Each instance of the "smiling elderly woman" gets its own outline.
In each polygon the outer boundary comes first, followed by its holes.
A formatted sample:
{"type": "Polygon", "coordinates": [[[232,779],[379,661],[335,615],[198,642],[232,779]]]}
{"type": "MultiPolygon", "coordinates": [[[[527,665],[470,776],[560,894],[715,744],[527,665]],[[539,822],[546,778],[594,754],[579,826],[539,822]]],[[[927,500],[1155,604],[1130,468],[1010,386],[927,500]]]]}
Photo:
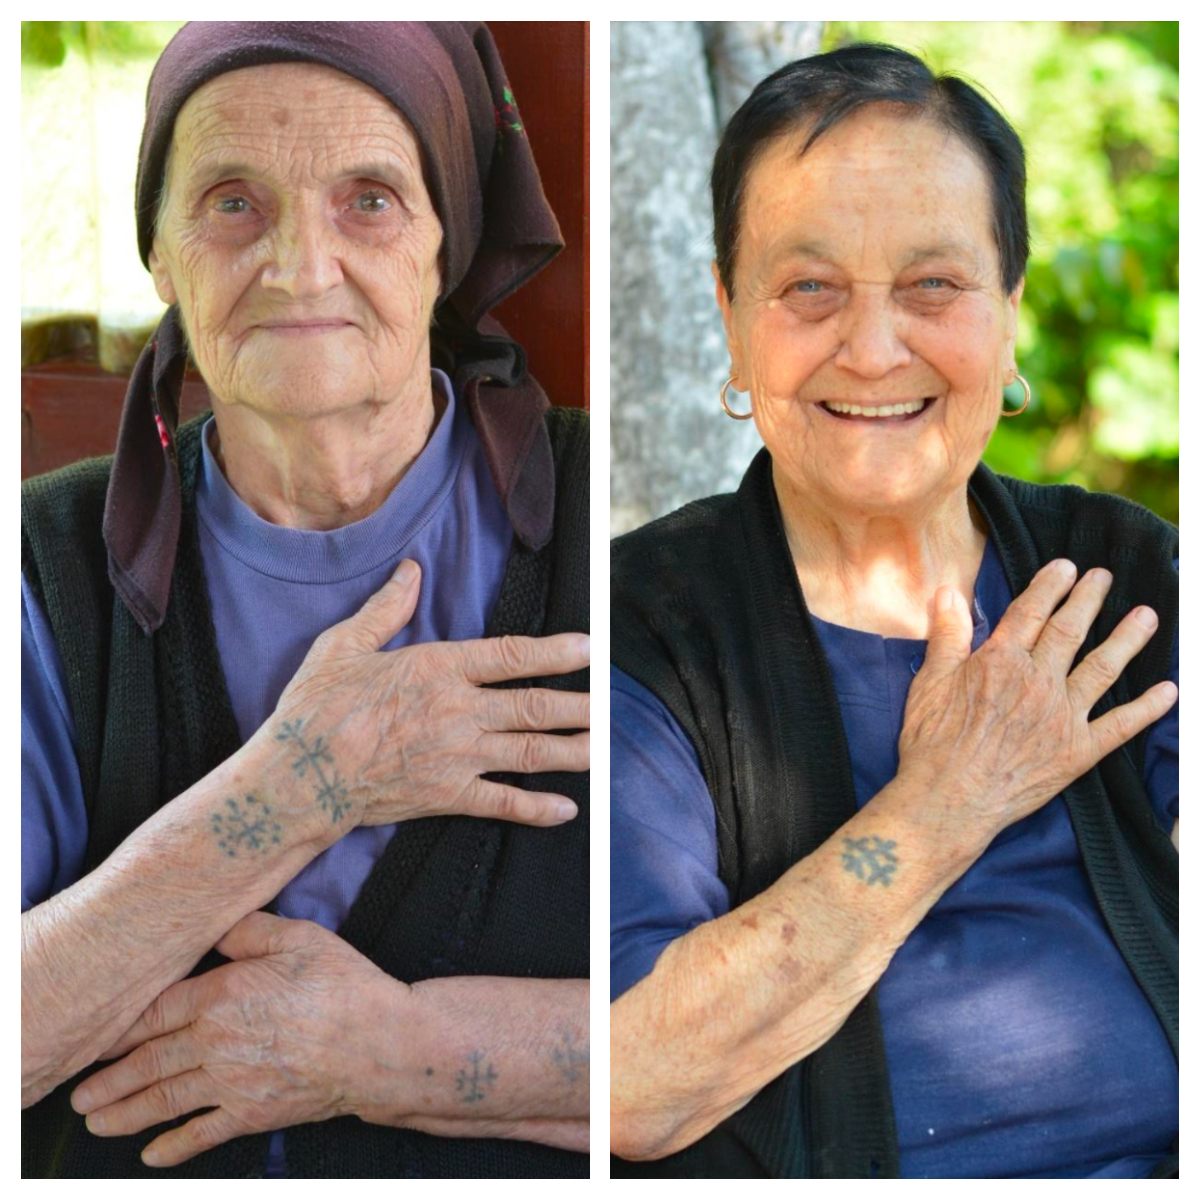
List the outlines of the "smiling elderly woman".
{"type": "Polygon", "coordinates": [[[482,24],[203,23],[186,26],[161,55],[149,88],[138,182],[139,244],[168,312],[132,377],[116,454],[27,484],[24,515],[23,1066],[25,1175],[137,1177],[152,1172],[200,1176],[586,1175],[587,976],[586,693],[587,587],[586,420],[548,407],[517,346],[486,312],[548,261],[561,245],[490,34],[482,24]],[[175,429],[187,346],[211,393],[213,416],[175,429]]]}
{"type": "Polygon", "coordinates": [[[727,126],[713,168],[717,290],[732,362],[730,385],[745,393],[764,446],[736,494],[695,503],[614,543],[612,766],[612,1138],[615,1174],[819,1176],[1140,1176],[1171,1173],[1177,1125],[1176,741],[1172,650],[1176,620],[1175,529],[1121,499],[1000,479],[979,464],[1010,380],[1027,248],[1023,155],[1018,136],[977,91],[892,47],[857,46],[792,64],[761,83],[727,126]]]}

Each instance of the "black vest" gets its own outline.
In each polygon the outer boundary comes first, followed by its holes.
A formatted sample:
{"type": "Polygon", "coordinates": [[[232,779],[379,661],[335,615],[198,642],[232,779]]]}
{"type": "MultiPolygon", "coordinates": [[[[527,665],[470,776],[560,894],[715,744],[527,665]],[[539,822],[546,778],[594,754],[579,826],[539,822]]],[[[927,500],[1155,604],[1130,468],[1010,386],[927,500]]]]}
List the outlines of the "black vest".
{"type": "MultiPolygon", "coordinates": [[[[850,760],[832,679],[800,592],[771,478],[771,460],[764,449],[753,462],[736,494],[699,501],[613,542],[612,660],[664,702],[695,746],[716,811],[719,871],[735,906],[758,894],[825,841],[857,811],[850,760]]],[[[613,1176],[895,1177],[898,1173],[898,1150],[879,1018],[873,989],[828,1042],[763,1088],[752,1101],[691,1147],[657,1162],[633,1164],[613,1158],[613,1176]]],[[[987,521],[1014,595],[1022,593],[1039,567],[1056,556],[1069,557],[1080,571],[1103,565],[1114,573],[1114,585],[1081,653],[1087,653],[1137,603],[1151,604],[1160,617],[1159,631],[1094,710],[1097,715],[1167,676],[1177,620],[1177,531],[1131,502],[1070,487],[1041,487],[999,477],[980,465],[970,483],[970,495],[987,521]]],[[[1141,780],[1144,735],[1111,755],[1066,790],[1065,797],[1084,865],[1110,932],[1178,1053],[1177,854],[1154,820],[1141,780]]]]}
{"type": "MultiPolygon", "coordinates": [[[[201,455],[199,418],[180,429],[177,441],[183,494],[182,526],[167,618],[155,635],[145,636],[109,587],[100,528],[110,459],[89,460],[25,483],[23,490],[23,568],[49,618],[64,666],[89,817],[88,871],[105,859],[126,835],[237,750],[241,744],[219,661],[198,539],[194,487],[201,455]]],[[[580,808],[576,819],[552,830],[460,817],[418,819],[400,824],[337,933],[389,974],[407,981],[467,974],[579,979],[588,975],[588,785],[586,773],[496,776],[526,788],[568,794],[580,808]]],[[[588,1156],[534,1144],[500,1139],[448,1139],[374,1125],[349,1117],[294,1127],[285,1135],[288,1177],[587,1177],[588,1156]]],[[[588,433],[585,413],[557,408],[546,415],[557,475],[554,534],[546,548],[534,553],[515,540],[487,635],[588,631],[588,433]]],[[[243,1177],[263,1174],[269,1134],[238,1138],[173,1169],[149,1169],[137,1156],[164,1126],[125,1138],[94,1138],[68,1104],[69,1092],[91,1069],[65,1083],[23,1115],[23,1177],[243,1177]]],[[[586,691],[587,672],[528,681],[519,685],[586,691]]],[[[211,953],[197,966],[197,973],[225,960],[211,953]]]]}

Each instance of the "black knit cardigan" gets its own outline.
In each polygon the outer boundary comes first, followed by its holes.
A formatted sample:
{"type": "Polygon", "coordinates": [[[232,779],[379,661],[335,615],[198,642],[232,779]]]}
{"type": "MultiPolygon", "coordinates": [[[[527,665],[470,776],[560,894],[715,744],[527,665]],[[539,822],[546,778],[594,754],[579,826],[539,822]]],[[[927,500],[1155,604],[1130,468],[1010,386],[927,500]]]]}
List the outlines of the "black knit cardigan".
{"type": "MultiPolygon", "coordinates": [[[[202,417],[181,428],[177,440],[184,506],[182,527],[167,619],[153,636],[145,636],[109,586],[100,527],[110,459],[89,460],[25,483],[23,490],[23,569],[48,616],[65,668],[89,821],[88,871],[105,859],[126,835],[240,748],[240,741],[219,661],[198,540],[195,499],[202,417]]],[[[471,974],[576,979],[588,976],[588,787],[586,773],[495,776],[524,788],[568,794],[580,808],[576,819],[552,830],[460,817],[418,819],[400,824],[337,932],[389,974],[406,981],[471,974]]],[[[294,1127],[285,1135],[289,1177],[586,1177],[587,1155],[512,1140],[439,1138],[346,1118],[294,1127]]],[[[588,627],[588,437],[585,413],[553,408],[546,418],[556,464],[555,536],[537,553],[515,540],[487,635],[587,631],[588,627]]],[[[97,1139],[68,1105],[69,1092],[91,1069],[66,1082],[23,1115],[23,1177],[243,1177],[263,1174],[269,1134],[237,1138],[171,1170],[143,1167],[138,1153],[164,1126],[130,1137],[97,1139]]],[[[587,672],[528,681],[521,685],[586,691],[587,672]]],[[[225,961],[210,952],[196,972],[225,961]]]]}
{"type": "MultiPolygon", "coordinates": [[[[738,492],[697,502],[613,542],[612,657],[614,664],[653,692],[680,723],[696,750],[716,810],[719,873],[735,906],[757,895],[824,842],[857,811],[850,760],[833,683],[798,585],[764,449],[753,462],[738,492]]],[[[616,1176],[890,1177],[898,1174],[898,1149],[874,988],[827,1043],[763,1088],[750,1103],[688,1149],[655,1163],[612,1162],[616,1176]]],[[[1097,715],[1167,676],[1177,619],[1177,530],[1132,502],[1071,487],[1040,487],[997,476],[981,465],[970,480],[970,496],[987,521],[1014,596],[1024,590],[1041,564],[1065,555],[1083,572],[1098,565],[1112,570],[1115,583],[1081,653],[1087,653],[1135,604],[1150,604],[1161,618],[1157,633],[1094,710],[1097,715]]],[[[1144,736],[1119,749],[1065,790],[1065,799],[1087,873],[1108,929],[1178,1053],[1177,853],[1155,821],[1141,782],[1144,736]]]]}

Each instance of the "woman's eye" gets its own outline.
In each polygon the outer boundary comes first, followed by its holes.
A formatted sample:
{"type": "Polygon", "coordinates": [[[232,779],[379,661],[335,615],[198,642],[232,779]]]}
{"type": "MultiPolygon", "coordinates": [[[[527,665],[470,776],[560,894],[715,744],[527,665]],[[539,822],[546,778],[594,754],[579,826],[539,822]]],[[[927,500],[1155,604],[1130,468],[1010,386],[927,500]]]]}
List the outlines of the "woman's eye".
{"type": "Polygon", "coordinates": [[[218,212],[228,215],[240,215],[249,211],[250,207],[249,201],[244,197],[240,196],[226,196],[218,199],[214,206],[218,212]]]}
{"type": "Polygon", "coordinates": [[[921,290],[934,291],[950,290],[953,286],[950,281],[942,277],[931,277],[919,280],[916,286],[921,290]]]}
{"type": "Polygon", "coordinates": [[[382,213],[391,208],[391,202],[383,192],[371,190],[360,194],[356,199],[356,206],[360,211],[368,213],[382,213]]]}
{"type": "Polygon", "coordinates": [[[793,285],[793,290],[801,294],[808,295],[817,295],[823,290],[825,286],[821,281],[811,280],[801,280],[793,285]]]}

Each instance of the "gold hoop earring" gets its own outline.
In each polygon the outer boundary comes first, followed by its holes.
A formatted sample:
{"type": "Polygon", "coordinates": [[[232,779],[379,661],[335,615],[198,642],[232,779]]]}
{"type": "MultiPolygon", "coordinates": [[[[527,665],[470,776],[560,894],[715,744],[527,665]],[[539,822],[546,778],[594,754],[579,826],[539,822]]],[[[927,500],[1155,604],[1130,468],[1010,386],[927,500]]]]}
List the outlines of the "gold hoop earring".
{"type": "Polygon", "coordinates": [[[1020,384],[1024,393],[1024,398],[1023,403],[1019,409],[1008,411],[1001,408],[1001,416],[1005,418],[1015,417],[1023,413],[1028,407],[1032,397],[1031,388],[1028,382],[1021,374],[1016,373],[1014,381],[1020,384]]]}
{"type": "Polygon", "coordinates": [[[753,415],[752,409],[744,413],[738,413],[730,408],[727,401],[727,394],[733,382],[733,374],[724,383],[721,387],[720,392],[720,403],[726,415],[732,419],[737,420],[744,420],[751,419],[753,415]]]}

